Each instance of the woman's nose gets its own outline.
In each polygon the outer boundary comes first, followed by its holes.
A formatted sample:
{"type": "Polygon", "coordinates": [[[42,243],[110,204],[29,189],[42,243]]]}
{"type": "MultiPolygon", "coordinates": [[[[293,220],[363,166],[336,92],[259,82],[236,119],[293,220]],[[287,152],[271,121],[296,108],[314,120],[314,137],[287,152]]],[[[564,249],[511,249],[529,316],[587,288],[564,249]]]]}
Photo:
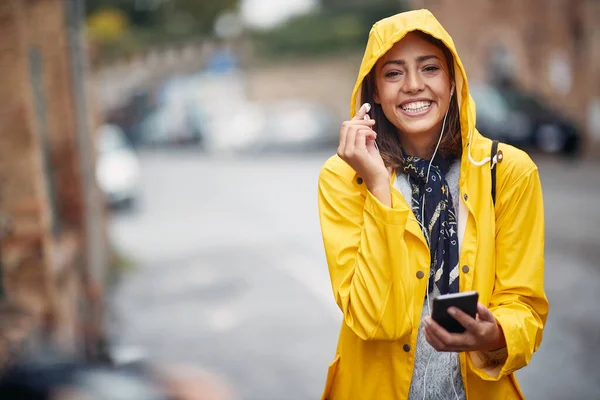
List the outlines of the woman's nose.
{"type": "Polygon", "coordinates": [[[420,91],[424,89],[424,82],[421,76],[417,73],[409,73],[405,80],[405,83],[403,87],[403,90],[408,93],[415,93],[420,91]]]}

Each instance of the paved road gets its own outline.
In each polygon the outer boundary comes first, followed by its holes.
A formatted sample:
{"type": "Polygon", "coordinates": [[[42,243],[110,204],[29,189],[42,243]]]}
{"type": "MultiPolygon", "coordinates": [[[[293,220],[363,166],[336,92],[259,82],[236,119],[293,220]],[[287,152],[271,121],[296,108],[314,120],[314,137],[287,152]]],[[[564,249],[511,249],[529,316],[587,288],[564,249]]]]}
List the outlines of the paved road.
{"type": "MultiPolygon", "coordinates": [[[[271,156],[258,159],[209,158],[187,150],[181,152],[148,153],[142,156],[144,181],[140,206],[135,212],[118,214],[112,219],[111,232],[115,245],[138,263],[137,269],[123,280],[114,293],[115,339],[120,344],[142,346],[152,359],[193,363],[223,375],[234,385],[243,400],[305,400],[318,398],[323,386],[326,368],[333,356],[341,318],[332,298],[321,242],[316,205],[316,183],[318,172],[327,154],[271,156]]],[[[600,164],[565,164],[550,160],[540,160],[547,210],[547,290],[552,307],[543,345],[528,367],[518,374],[527,399],[600,398],[600,264],[600,210],[597,206],[600,195],[600,164]]]]}

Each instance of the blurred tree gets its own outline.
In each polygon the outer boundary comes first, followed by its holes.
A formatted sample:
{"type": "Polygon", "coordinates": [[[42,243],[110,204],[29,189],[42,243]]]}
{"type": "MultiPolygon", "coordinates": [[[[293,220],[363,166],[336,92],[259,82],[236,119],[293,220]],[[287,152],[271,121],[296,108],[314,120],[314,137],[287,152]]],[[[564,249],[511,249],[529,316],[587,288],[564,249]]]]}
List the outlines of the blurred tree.
{"type": "Polygon", "coordinates": [[[95,13],[88,18],[88,34],[92,41],[99,43],[109,43],[119,40],[128,28],[128,24],[127,15],[119,9],[104,9],[95,13]]]}
{"type": "Polygon", "coordinates": [[[132,24],[140,26],[150,26],[161,22],[163,15],[162,10],[170,0],[86,0],[86,12],[88,16],[92,15],[104,9],[118,9],[125,13],[132,24]]]}
{"type": "Polygon", "coordinates": [[[236,9],[240,0],[215,0],[209,1],[205,0],[201,1],[195,0],[170,0],[174,11],[189,16],[195,23],[196,28],[199,33],[206,34],[212,34],[215,20],[225,11],[231,11],[236,9]]]}
{"type": "Polygon", "coordinates": [[[378,20],[410,9],[407,0],[373,0],[369,1],[349,0],[321,0],[321,11],[295,17],[284,24],[268,31],[260,32],[254,32],[254,38],[263,54],[272,56],[293,55],[303,56],[320,53],[327,54],[334,52],[362,49],[366,41],[368,33],[374,23],[378,20]]]}
{"type": "Polygon", "coordinates": [[[224,11],[237,9],[238,0],[118,0],[87,0],[87,15],[92,15],[100,10],[110,8],[117,8],[125,12],[133,25],[143,27],[161,25],[167,27],[181,25],[181,21],[196,33],[208,34],[212,32],[214,21],[224,11]]]}
{"type": "Polygon", "coordinates": [[[331,10],[335,11],[346,10],[349,8],[355,9],[356,8],[368,8],[374,6],[379,6],[383,4],[393,6],[404,7],[406,1],[400,0],[372,0],[368,1],[362,0],[321,0],[321,5],[322,9],[327,11],[331,10]]]}
{"type": "Polygon", "coordinates": [[[98,61],[108,58],[112,59],[126,55],[130,55],[146,48],[183,42],[213,35],[215,22],[223,12],[236,10],[239,0],[86,0],[86,8],[90,37],[99,47],[99,54],[98,61]]]}

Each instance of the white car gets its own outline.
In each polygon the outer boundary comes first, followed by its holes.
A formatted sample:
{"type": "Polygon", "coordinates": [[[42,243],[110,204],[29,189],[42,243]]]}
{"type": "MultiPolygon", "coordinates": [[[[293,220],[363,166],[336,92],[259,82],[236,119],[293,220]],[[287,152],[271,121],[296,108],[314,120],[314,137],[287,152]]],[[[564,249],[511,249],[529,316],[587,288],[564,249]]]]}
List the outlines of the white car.
{"type": "Polygon", "coordinates": [[[124,133],[118,126],[107,124],[100,127],[97,138],[97,146],[96,177],[98,185],[105,197],[107,204],[112,207],[121,205],[130,206],[134,203],[138,195],[140,183],[140,165],[137,155],[133,149],[124,133]]]}

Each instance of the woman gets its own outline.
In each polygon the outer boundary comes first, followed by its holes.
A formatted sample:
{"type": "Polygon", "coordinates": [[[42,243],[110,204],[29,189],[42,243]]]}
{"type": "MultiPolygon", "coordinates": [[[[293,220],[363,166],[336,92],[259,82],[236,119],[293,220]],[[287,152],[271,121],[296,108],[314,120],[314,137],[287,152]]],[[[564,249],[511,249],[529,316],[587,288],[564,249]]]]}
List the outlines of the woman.
{"type": "Polygon", "coordinates": [[[542,194],[537,168],[525,153],[508,145],[501,145],[502,163],[490,159],[491,142],[475,130],[475,106],[469,94],[466,75],[450,36],[428,10],[400,13],[373,25],[351,101],[351,119],[342,124],[338,154],[325,163],[319,178],[319,205],[321,226],[335,299],[344,315],[335,361],[330,365],[323,399],[514,399],[523,398],[513,372],[526,365],[539,346],[549,306],[543,288],[543,249],[544,231],[542,194]],[[467,330],[463,334],[450,334],[430,318],[430,302],[436,295],[474,290],[480,294],[476,320],[457,310],[453,315],[467,330]],[[491,166],[497,168],[495,205],[491,193],[491,166]]]}

